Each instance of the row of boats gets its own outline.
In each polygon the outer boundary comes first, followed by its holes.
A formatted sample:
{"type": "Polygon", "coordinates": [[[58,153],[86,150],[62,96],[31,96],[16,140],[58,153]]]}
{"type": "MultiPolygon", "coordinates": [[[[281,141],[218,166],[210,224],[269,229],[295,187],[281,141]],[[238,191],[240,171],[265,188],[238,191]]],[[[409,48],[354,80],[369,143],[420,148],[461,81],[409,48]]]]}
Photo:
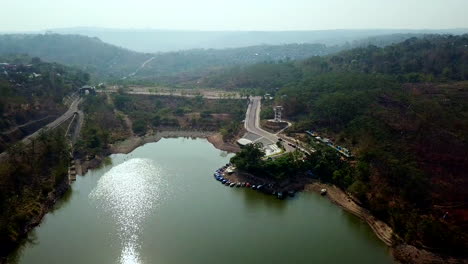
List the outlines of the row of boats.
{"type": "Polygon", "coordinates": [[[230,180],[224,177],[224,173],[226,170],[231,164],[226,164],[226,165],[217,170],[214,174],[214,178],[218,181],[222,183],[223,185],[228,186],[232,188],[235,187],[239,188],[241,187],[250,188],[254,190],[258,190],[263,192],[269,194],[275,195],[278,199],[283,199],[287,197],[288,196],[292,197],[295,196],[295,191],[289,191],[285,192],[277,191],[273,190],[273,185],[271,184],[252,184],[248,182],[233,182],[230,180]]]}

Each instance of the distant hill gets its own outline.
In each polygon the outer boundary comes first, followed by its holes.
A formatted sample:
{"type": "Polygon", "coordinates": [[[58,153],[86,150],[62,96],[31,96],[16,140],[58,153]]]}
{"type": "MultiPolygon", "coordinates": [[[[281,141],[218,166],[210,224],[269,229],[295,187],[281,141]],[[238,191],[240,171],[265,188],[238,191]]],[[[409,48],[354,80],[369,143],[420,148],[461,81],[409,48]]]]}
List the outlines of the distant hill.
{"type": "MultiPolygon", "coordinates": [[[[276,62],[292,60],[299,60],[315,56],[323,56],[360,46],[375,45],[380,47],[399,42],[414,36],[422,36],[414,33],[385,35],[360,39],[353,42],[340,45],[310,44],[261,45],[237,48],[215,49],[195,49],[180,51],[160,53],[143,53],[130,50],[106,43],[95,37],[90,37],[79,35],[65,35],[46,33],[48,34],[14,34],[0,35],[0,55],[15,54],[27,54],[33,57],[39,57],[45,61],[54,62],[77,67],[90,73],[93,81],[115,81],[125,79],[125,82],[143,82],[171,84],[197,80],[208,72],[222,68],[269,62],[276,62]]],[[[375,31],[351,32],[343,31],[343,38],[381,32],[375,31]]],[[[288,36],[301,36],[301,32],[282,32],[288,36]]],[[[194,38],[202,38],[208,32],[200,32],[199,36],[192,31],[194,38]]],[[[330,36],[337,36],[337,32],[327,32],[323,34],[330,36]]],[[[285,41],[298,40],[297,38],[284,38],[285,41]]],[[[281,36],[270,32],[266,35],[281,36]]],[[[147,38],[152,35],[143,35],[147,38]]],[[[258,32],[252,34],[256,37],[258,32]]],[[[145,41],[151,41],[150,37],[145,41]]],[[[161,39],[162,43],[166,40],[161,39]]]]}
{"type": "Polygon", "coordinates": [[[296,43],[298,44],[309,43],[318,43],[328,45],[341,45],[365,38],[384,35],[399,34],[459,34],[468,33],[468,29],[426,30],[375,29],[371,30],[367,29],[359,30],[326,30],[304,31],[199,31],[165,30],[143,30],[121,29],[87,28],[75,28],[51,29],[50,32],[65,34],[78,34],[93,37],[97,37],[105,42],[137,51],[144,52],[160,52],[175,51],[193,49],[216,49],[235,48],[262,45],[280,45],[296,43]]]}
{"type": "Polygon", "coordinates": [[[326,55],[341,50],[343,47],[328,47],[322,44],[296,44],[272,46],[266,45],[232,49],[217,50],[213,49],[202,49],[153,54],[136,52],[105,43],[98,39],[79,35],[41,34],[25,35],[27,34],[10,35],[0,35],[0,55],[15,54],[26,54],[39,57],[47,61],[60,63],[77,67],[90,73],[96,80],[118,80],[124,78],[154,80],[162,77],[173,76],[183,73],[194,73],[227,66],[259,63],[266,61],[275,61],[297,59],[302,59],[312,56],[326,55]]]}
{"type": "Polygon", "coordinates": [[[361,47],[343,51],[323,57],[313,57],[300,61],[292,61],[285,63],[262,63],[241,67],[234,67],[221,69],[205,76],[201,81],[201,85],[225,89],[246,88],[259,88],[270,90],[290,83],[316,75],[333,72],[349,72],[371,74],[384,74],[396,76],[403,81],[416,82],[454,80],[468,80],[468,54],[466,46],[468,45],[468,34],[458,36],[429,35],[419,38],[411,38],[400,43],[384,47],[371,46],[361,47]]]}
{"type": "Polygon", "coordinates": [[[71,66],[76,66],[97,76],[111,78],[119,78],[134,71],[142,63],[150,57],[150,55],[136,52],[114,46],[103,42],[96,38],[74,35],[44,34],[10,34],[6,35],[0,35],[0,55],[13,54],[27,54],[34,57],[39,57],[45,61],[62,63],[71,66]]]}
{"type": "Polygon", "coordinates": [[[267,45],[253,46],[241,48],[223,49],[199,49],[155,54],[154,59],[147,64],[133,76],[133,80],[144,80],[160,82],[170,82],[188,78],[196,79],[212,70],[240,65],[247,65],[265,62],[274,62],[304,59],[313,56],[321,56],[331,54],[341,50],[345,47],[339,46],[326,46],[322,44],[291,44],[287,45],[267,45]]]}

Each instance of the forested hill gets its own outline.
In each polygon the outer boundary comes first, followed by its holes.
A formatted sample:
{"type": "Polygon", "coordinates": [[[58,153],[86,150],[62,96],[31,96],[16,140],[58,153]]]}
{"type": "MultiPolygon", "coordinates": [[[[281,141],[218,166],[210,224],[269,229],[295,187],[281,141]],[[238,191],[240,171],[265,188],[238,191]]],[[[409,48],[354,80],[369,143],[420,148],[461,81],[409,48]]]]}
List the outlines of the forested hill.
{"type": "Polygon", "coordinates": [[[181,73],[188,74],[195,78],[211,70],[239,65],[248,65],[270,61],[277,62],[304,59],[313,56],[321,56],[331,54],[343,50],[343,46],[336,46],[328,47],[322,44],[289,44],[276,46],[268,45],[263,45],[240,48],[222,49],[198,49],[156,54],[154,60],[147,64],[145,68],[141,69],[135,77],[135,79],[152,80],[157,82],[157,77],[175,77],[181,73]]]}
{"type": "Polygon", "coordinates": [[[151,57],[150,55],[136,52],[114,46],[103,42],[99,39],[76,35],[42,34],[36,34],[32,35],[24,34],[14,34],[10,35],[0,35],[0,55],[13,54],[27,54],[33,57],[39,57],[45,61],[51,62],[55,62],[71,66],[76,66],[92,74],[101,78],[121,78],[133,72],[146,60],[151,57]]]}
{"type": "Polygon", "coordinates": [[[22,53],[41,58],[46,61],[59,63],[71,66],[76,66],[85,71],[90,73],[93,80],[98,81],[114,81],[124,79],[128,82],[141,82],[179,84],[189,81],[197,80],[208,72],[222,68],[255,64],[265,62],[279,62],[305,59],[314,56],[323,56],[331,54],[357,46],[372,43],[381,46],[400,41],[412,36],[411,34],[403,34],[373,37],[361,40],[354,43],[337,46],[327,46],[323,44],[295,44],[273,45],[259,45],[240,48],[220,49],[196,49],[172,52],[152,54],[135,52],[105,43],[98,39],[79,35],[39,34],[31,35],[25,34],[17,35],[0,35],[0,55],[22,53]]]}
{"type": "Polygon", "coordinates": [[[400,43],[382,47],[372,46],[347,50],[324,57],[312,57],[306,60],[281,63],[270,62],[257,64],[250,66],[226,68],[213,73],[209,75],[201,81],[200,85],[227,89],[238,88],[258,88],[269,90],[278,88],[287,84],[305,80],[316,75],[331,72],[350,72],[372,74],[380,73],[394,76],[401,81],[416,82],[443,80],[466,80],[468,76],[468,35],[454,36],[429,35],[421,38],[411,38],[400,43]]]}
{"type": "Polygon", "coordinates": [[[12,143],[33,132],[43,125],[53,120],[64,112],[67,108],[64,104],[66,98],[89,80],[89,75],[77,69],[65,66],[55,63],[47,63],[43,62],[38,58],[33,58],[21,56],[0,57],[0,152],[4,151],[8,144],[12,143]]]}
{"type": "Polygon", "coordinates": [[[468,245],[467,223],[468,180],[466,176],[468,162],[468,35],[458,36],[430,36],[423,38],[413,39],[383,48],[371,47],[354,49],[325,57],[315,57],[303,61],[259,64],[246,67],[234,68],[206,77],[202,83],[216,88],[233,89],[252,88],[261,93],[275,94],[275,103],[284,107],[284,116],[295,124],[288,132],[312,144],[313,139],[305,134],[306,130],[317,131],[320,135],[332,139],[336,144],[350,149],[356,156],[355,161],[348,164],[333,158],[334,153],[322,148],[312,156],[310,165],[314,174],[324,181],[333,183],[350,192],[378,217],[391,225],[402,240],[412,244],[450,253],[466,254],[468,245]]]}
{"type": "Polygon", "coordinates": [[[46,61],[55,62],[78,67],[90,73],[98,80],[118,80],[126,77],[135,80],[142,79],[154,81],[160,77],[177,75],[181,73],[190,73],[194,76],[198,76],[197,73],[215,68],[237,65],[253,64],[268,61],[276,61],[296,59],[302,59],[312,56],[326,55],[343,49],[343,47],[328,47],[322,44],[296,44],[272,46],[264,45],[241,48],[220,50],[208,49],[200,49],[175,52],[152,54],[139,53],[114,46],[103,42],[99,39],[76,35],[42,34],[44,35],[0,35],[0,54],[26,54],[39,57],[46,61]],[[154,58],[142,67],[143,63],[154,58]]]}

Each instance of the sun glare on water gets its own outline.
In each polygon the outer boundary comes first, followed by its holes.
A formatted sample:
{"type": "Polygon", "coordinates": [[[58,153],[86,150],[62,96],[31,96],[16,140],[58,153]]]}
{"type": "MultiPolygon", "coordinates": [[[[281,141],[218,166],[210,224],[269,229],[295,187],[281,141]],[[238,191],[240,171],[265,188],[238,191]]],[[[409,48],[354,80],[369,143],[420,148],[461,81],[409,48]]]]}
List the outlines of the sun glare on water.
{"type": "Polygon", "coordinates": [[[139,242],[143,224],[146,218],[162,201],[165,182],[161,176],[160,170],[154,165],[153,161],[146,159],[134,158],[114,167],[100,178],[96,187],[89,195],[90,199],[95,203],[97,207],[111,216],[117,227],[122,249],[119,262],[123,264],[138,264],[142,263],[139,253],[140,246],[139,242]]]}

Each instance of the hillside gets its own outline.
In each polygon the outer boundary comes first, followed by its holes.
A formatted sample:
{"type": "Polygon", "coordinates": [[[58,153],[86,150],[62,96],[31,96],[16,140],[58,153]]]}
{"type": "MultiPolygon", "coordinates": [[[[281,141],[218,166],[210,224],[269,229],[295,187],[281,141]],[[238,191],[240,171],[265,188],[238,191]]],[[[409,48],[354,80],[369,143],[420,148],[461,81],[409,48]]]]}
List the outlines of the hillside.
{"type": "Polygon", "coordinates": [[[204,49],[165,53],[149,54],[138,53],[105,43],[96,38],[74,35],[46,34],[42,35],[0,35],[0,55],[17,54],[26,54],[39,57],[46,61],[55,62],[78,67],[83,70],[89,72],[96,81],[103,80],[118,80],[122,79],[156,81],[160,81],[169,78],[178,79],[182,77],[175,77],[182,73],[197,77],[200,73],[211,69],[235,65],[253,64],[265,61],[275,61],[293,59],[302,59],[312,56],[326,55],[343,49],[339,47],[330,47],[320,44],[298,44],[271,46],[266,45],[224,50],[204,49]]]}
{"type": "Polygon", "coordinates": [[[387,35],[367,38],[348,44],[328,46],[321,44],[295,44],[273,45],[260,45],[237,48],[219,49],[195,49],[173,52],[151,54],[132,51],[102,42],[99,38],[75,35],[43,34],[0,35],[0,55],[17,54],[27,54],[31,56],[39,57],[46,61],[59,63],[77,67],[91,74],[91,79],[97,82],[106,81],[124,83],[157,83],[173,85],[179,85],[190,84],[210,72],[228,67],[247,65],[265,62],[278,62],[292,60],[300,60],[315,56],[322,56],[331,54],[357,46],[372,44],[382,46],[407,39],[414,35],[408,34],[387,35]]]}
{"type": "Polygon", "coordinates": [[[467,193],[468,181],[465,174],[468,169],[468,81],[468,35],[458,36],[430,36],[410,40],[383,48],[373,46],[355,49],[324,57],[316,57],[297,62],[271,63],[229,69],[205,78],[202,83],[218,88],[233,89],[254,89],[259,93],[268,92],[275,95],[275,103],[283,106],[286,118],[296,123],[287,132],[319,151],[310,157],[306,166],[323,181],[333,183],[350,192],[366,207],[378,217],[391,225],[403,241],[440,252],[463,254],[468,246],[468,235],[465,230],[468,223],[467,193]],[[336,143],[349,149],[355,154],[355,160],[349,163],[340,161],[331,149],[318,145],[315,139],[306,135],[305,130],[312,130],[336,143]]]}
{"type": "Polygon", "coordinates": [[[65,102],[65,98],[74,92],[89,80],[89,75],[76,69],[68,67],[55,63],[46,63],[37,58],[32,58],[21,56],[14,56],[10,57],[0,57],[0,114],[2,117],[0,120],[0,152],[3,152],[10,143],[14,142],[31,133],[54,119],[66,110],[65,102]]]}
{"type": "Polygon", "coordinates": [[[335,72],[349,72],[371,74],[383,74],[395,76],[400,82],[422,82],[460,80],[466,80],[468,76],[468,55],[466,49],[468,41],[468,35],[452,36],[429,35],[419,38],[411,38],[400,43],[384,47],[371,46],[343,51],[339,53],[324,57],[312,57],[306,60],[281,63],[274,62],[262,63],[249,66],[225,68],[212,73],[204,77],[199,83],[204,86],[228,89],[243,88],[260,88],[265,91],[272,92],[276,89],[287,84],[306,80],[319,74],[335,72]]]}
{"type": "Polygon", "coordinates": [[[163,53],[154,55],[154,59],[147,64],[132,77],[133,80],[168,83],[171,84],[181,84],[189,80],[196,80],[207,73],[214,70],[239,65],[248,65],[270,61],[278,62],[299,59],[304,59],[313,56],[321,56],[330,54],[344,49],[338,46],[328,47],[322,44],[290,44],[288,45],[279,45],[275,46],[265,45],[227,49],[202,49],[163,53]]]}
{"type": "Polygon", "coordinates": [[[131,51],[105,43],[98,39],[75,35],[44,34],[16,35],[0,35],[0,55],[15,54],[27,54],[33,57],[39,57],[45,61],[61,63],[66,65],[79,67],[81,69],[101,78],[121,78],[133,72],[146,60],[151,56],[131,51]]]}

